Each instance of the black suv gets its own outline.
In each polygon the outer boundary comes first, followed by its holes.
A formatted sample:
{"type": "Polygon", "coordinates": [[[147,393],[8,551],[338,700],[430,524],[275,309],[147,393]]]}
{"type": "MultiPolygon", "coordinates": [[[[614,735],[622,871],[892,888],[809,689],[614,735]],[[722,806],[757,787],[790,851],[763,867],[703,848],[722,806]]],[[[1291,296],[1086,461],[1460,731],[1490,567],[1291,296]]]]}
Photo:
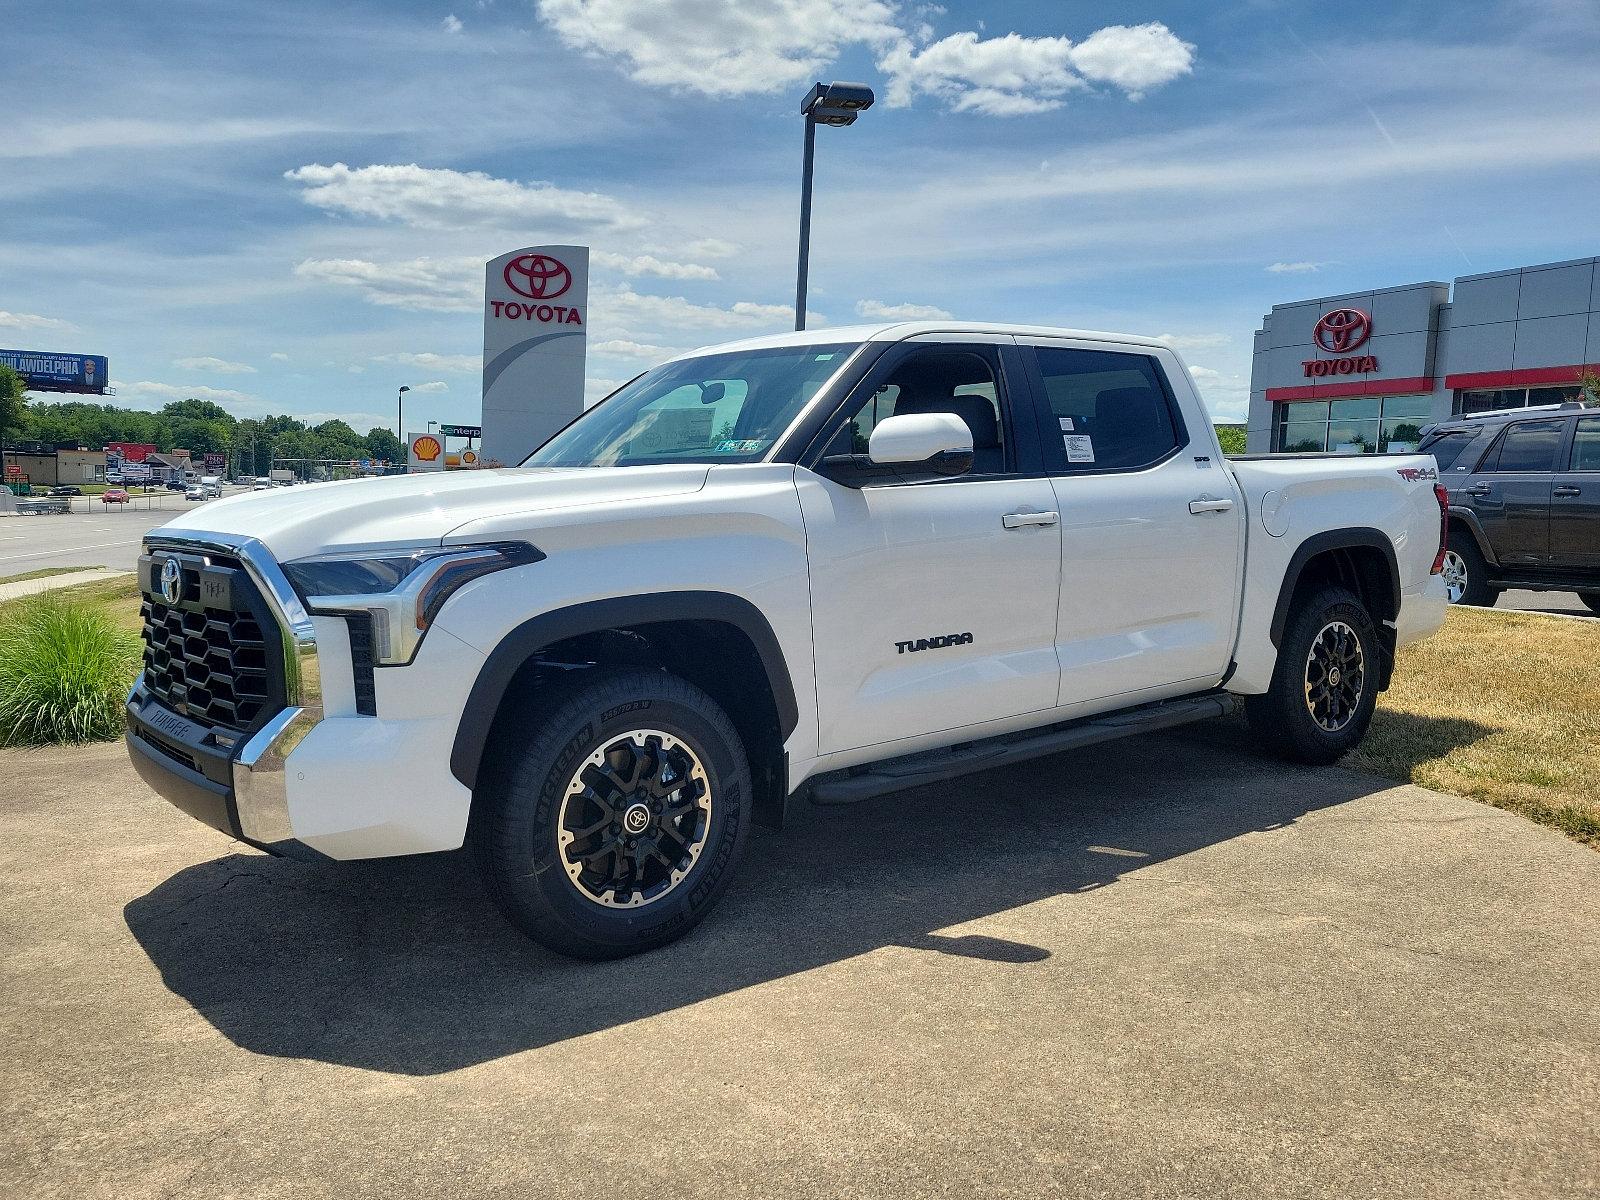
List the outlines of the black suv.
{"type": "Polygon", "coordinates": [[[1449,537],[1444,572],[1451,602],[1493,607],[1504,588],[1575,591],[1589,609],[1600,614],[1600,409],[1570,405],[1517,409],[1454,418],[1425,429],[1418,452],[1434,454],[1449,495],[1449,537]]]}

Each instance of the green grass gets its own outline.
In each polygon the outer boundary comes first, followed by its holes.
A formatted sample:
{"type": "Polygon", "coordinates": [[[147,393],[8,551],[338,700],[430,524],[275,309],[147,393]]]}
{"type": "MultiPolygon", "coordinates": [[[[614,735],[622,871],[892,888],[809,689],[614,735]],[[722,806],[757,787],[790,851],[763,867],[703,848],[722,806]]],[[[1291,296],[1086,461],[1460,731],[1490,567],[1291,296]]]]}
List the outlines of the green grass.
{"type": "Polygon", "coordinates": [[[111,585],[129,586],[128,581],[117,580],[23,598],[0,606],[0,746],[31,746],[111,740],[121,735],[124,698],[139,667],[140,643],[130,630],[123,612],[125,598],[113,594],[111,585]]]}

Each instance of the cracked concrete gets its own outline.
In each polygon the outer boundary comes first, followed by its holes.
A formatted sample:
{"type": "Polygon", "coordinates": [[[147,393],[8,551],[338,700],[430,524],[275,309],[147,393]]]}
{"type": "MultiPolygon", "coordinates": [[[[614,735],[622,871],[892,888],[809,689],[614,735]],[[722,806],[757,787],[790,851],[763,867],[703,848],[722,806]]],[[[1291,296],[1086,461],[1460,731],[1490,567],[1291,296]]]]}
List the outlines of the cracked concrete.
{"type": "Polygon", "coordinates": [[[0,754],[0,936],[2,944],[0,1193],[8,1197],[718,1196],[1583,1196],[1599,1190],[1600,855],[1502,811],[1345,771],[1286,769],[1255,756],[1228,724],[1047,759],[849,810],[799,809],[784,834],[753,837],[740,878],[718,912],[683,943],[631,961],[586,966],[551,957],[518,937],[488,908],[463,856],[315,866],[266,858],[194,823],[143,789],[116,748],[0,754]]]}

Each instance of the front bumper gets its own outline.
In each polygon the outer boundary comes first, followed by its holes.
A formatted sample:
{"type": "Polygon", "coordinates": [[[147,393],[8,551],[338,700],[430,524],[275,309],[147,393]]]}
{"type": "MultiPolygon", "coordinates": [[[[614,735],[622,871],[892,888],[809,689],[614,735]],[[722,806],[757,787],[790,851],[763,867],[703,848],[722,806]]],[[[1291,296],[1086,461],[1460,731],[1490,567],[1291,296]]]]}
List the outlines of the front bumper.
{"type": "Polygon", "coordinates": [[[186,555],[211,551],[239,561],[265,600],[277,630],[288,704],[250,736],[197,723],[163,705],[145,686],[142,672],[126,702],[127,746],[134,769],[151,788],[185,812],[208,825],[259,848],[288,856],[315,859],[325,857],[294,837],[289,811],[284,762],[290,752],[321,720],[323,712],[316,628],[275,559],[257,539],[222,535],[166,540],[156,533],[146,543],[157,554],[164,548],[186,555]]]}

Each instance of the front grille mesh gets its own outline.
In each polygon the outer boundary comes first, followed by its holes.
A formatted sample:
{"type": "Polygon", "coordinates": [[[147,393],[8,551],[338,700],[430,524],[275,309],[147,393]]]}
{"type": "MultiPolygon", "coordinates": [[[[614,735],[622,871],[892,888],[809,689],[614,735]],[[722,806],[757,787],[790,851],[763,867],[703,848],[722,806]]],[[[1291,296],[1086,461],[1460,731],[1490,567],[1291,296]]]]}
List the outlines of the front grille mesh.
{"type": "Polygon", "coordinates": [[[255,729],[282,707],[271,662],[276,632],[268,627],[255,590],[238,564],[213,558],[208,568],[204,559],[181,556],[181,593],[176,603],[168,603],[159,591],[159,569],[165,559],[154,559],[143,582],[142,615],[144,639],[145,687],[166,707],[194,721],[239,731],[255,729]],[[202,600],[201,573],[220,568],[232,577],[224,600],[202,600]]]}

